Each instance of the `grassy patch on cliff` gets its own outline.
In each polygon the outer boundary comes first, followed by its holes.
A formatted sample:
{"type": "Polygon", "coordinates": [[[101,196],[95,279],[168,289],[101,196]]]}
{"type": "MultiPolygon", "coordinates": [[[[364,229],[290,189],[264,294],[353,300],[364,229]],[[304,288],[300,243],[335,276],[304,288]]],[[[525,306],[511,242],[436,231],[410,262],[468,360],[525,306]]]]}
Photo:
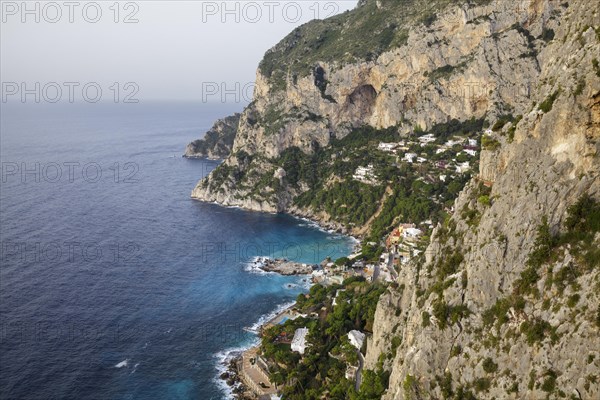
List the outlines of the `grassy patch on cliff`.
{"type": "MultiPolygon", "coordinates": [[[[365,60],[374,60],[382,53],[407,43],[409,29],[411,25],[421,25],[430,26],[437,18],[437,14],[454,1],[450,0],[381,0],[377,1],[369,0],[365,4],[350,11],[322,20],[314,20],[297,28],[266,53],[259,67],[263,74],[269,78],[275,89],[284,89],[289,76],[294,80],[311,74],[319,62],[334,62],[340,65],[365,60]]],[[[484,3],[489,0],[477,0],[478,3],[484,3]]]]}
{"type": "Polygon", "coordinates": [[[527,266],[516,283],[518,291],[523,294],[539,295],[536,285],[540,278],[542,266],[554,262],[560,258],[566,247],[576,260],[578,264],[563,268],[551,276],[550,285],[554,284],[562,294],[566,281],[573,285],[576,278],[586,271],[600,267],[600,252],[597,245],[594,241],[596,235],[600,230],[600,204],[588,195],[584,195],[568,209],[568,216],[564,224],[562,232],[553,234],[546,218],[544,218],[538,228],[533,250],[530,254],[527,262],[527,266]]]}
{"type": "MultiPolygon", "coordinates": [[[[543,303],[542,309],[548,309],[553,301],[557,306],[565,305],[571,308],[577,308],[581,297],[577,292],[579,288],[578,278],[600,267],[600,254],[596,237],[600,229],[600,204],[588,195],[584,195],[568,209],[567,217],[560,231],[553,233],[546,217],[538,227],[533,249],[529,255],[526,267],[515,282],[514,289],[510,295],[500,299],[482,315],[484,328],[495,326],[497,335],[515,315],[526,320],[520,325],[519,331],[530,346],[549,338],[552,345],[560,339],[556,327],[541,318],[525,315],[527,302],[539,302],[542,294],[546,297],[543,303]],[[552,266],[560,265],[559,261],[563,258],[567,248],[575,262],[571,262],[554,271],[552,266]],[[545,278],[543,289],[548,293],[540,293],[539,280],[545,278]],[[575,293],[565,296],[564,291],[568,285],[575,293]]],[[[600,318],[600,308],[597,315],[592,315],[594,310],[581,309],[592,322],[600,318]]]]}

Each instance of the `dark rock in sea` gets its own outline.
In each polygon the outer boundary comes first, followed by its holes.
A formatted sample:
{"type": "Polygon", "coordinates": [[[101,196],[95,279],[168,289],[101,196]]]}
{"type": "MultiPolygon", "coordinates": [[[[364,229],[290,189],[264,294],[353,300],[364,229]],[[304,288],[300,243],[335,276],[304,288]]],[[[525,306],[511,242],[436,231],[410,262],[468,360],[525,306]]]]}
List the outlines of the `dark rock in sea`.
{"type": "Polygon", "coordinates": [[[271,272],[276,272],[283,275],[304,275],[311,274],[314,268],[312,265],[293,262],[285,259],[275,259],[265,258],[259,268],[264,271],[271,272]]]}

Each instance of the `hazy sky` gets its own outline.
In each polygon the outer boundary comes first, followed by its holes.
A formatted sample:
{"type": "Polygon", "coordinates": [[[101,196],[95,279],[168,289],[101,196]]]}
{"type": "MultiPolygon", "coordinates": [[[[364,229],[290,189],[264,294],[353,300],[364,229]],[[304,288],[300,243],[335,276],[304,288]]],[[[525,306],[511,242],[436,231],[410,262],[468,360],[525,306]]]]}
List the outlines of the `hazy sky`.
{"type": "MultiPolygon", "coordinates": [[[[134,89],[123,85],[133,81],[139,88],[138,99],[202,100],[202,96],[218,101],[221,93],[210,94],[224,82],[227,89],[233,89],[238,81],[242,88],[254,80],[256,67],[265,51],[275,44],[296,26],[316,17],[321,18],[353,8],[357,0],[329,1],[161,1],[157,0],[128,2],[100,1],[64,1],[48,2],[28,1],[24,11],[22,1],[1,1],[2,19],[0,38],[1,58],[0,65],[4,96],[7,90],[17,90],[13,83],[35,89],[35,82],[40,82],[40,87],[48,86],[44,96],[55,98],[57,85],[61,87],[63,100],[68,99],[69,87],[65,82],[75,82],[80,86],[72,86],[75,99],[81,96],[81,89],[86,83],[95,82],[103,89],[103,100],[108,96],[112,83],[118,82],[120,98],[134,89]]],[[[18,93],[7,97],[8,100],[19,97],[18,93]]]]}

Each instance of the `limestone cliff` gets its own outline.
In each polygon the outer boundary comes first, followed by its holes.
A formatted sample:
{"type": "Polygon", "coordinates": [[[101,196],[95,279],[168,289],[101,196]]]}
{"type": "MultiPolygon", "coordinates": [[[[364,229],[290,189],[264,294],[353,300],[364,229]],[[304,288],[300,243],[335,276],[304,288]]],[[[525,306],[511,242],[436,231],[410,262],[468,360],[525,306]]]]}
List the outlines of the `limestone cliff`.
{"type": "MultiPolygon", "coordinates": [[[[580,1],[561,2],[534,0],[518,3],[523,6],[519,18],[534,38],[545,29],[553,29],[554,36],[534,57],[535,73],[522,80],[530,85],[531,97],[522,118],[510,135],[497,135],[498,149],[482,152],[480,175],[470,183],[457,199],[453,216],[447,223],[436,228],[424,258],[401,270],[396,288],[381,297],[376,314],[373,337],[368,342],[367,368],[376,368],[379,364],[392,371],[385,399],[476,398],[555,398],[596,399],[600,397],[600,253],[600,227],[574,228],[575,219],[597,224],[600,195],[600,70],[597,59],[600,53],[600,7],[598,2],[580,1]],[[483,183],[491,185],[490,202],[478,200],[483,183]]],[[[500,28],[495,39],[501,42],[516,33],[500,28]]],[[[495,21],[487,21],[494,27],[503,26],[495,21]]],[[[522,68],[507,60],[511,67],[522,68]]],[[[491,69],[497,71],[496,59],[491,69]]]]}
{"type": "Polygon", "coordinates": [[[186,146],[184,157],[194,158],[195,157],[213,159],[223,159],[229,156],[231,152],[239,123],[240,117],[240,113],[235,114],[224,118],[217,121],[210,130],[206,132],[203,138],[193,141],[186,146]]]}
{"type": "Polygon", "coordinates": [[[308,182],[292,182],[293,162],[287,170],[279,160],[292,147],[309,155],[350,134],[356,127],[392,128],[402,135],[452,120],[487,119],[497,130],[486,138],[478,173],[455,200],[453,216],[435,229],[424,257],[399,271],[398,281],[381,298],[376,312],[373,337],[369,338],[365,369],[387,369],[391,374],[385,399],[472,398],[599,398],[600,354],[600,236],[597,225],[600,199],[600,62],[600,3],[586,0],[453,1],[441,0],[422,1],[362,0],[355,10],[325,21],[315,21],[299,28],[267,53],[257,72],[254,100],[242,114],[230,157],[192,190],[195,198],[264,211],[295,213],[330,222],[330,216],[297,205],[294,200],[310,189],[308,182]]]}
{"type": "Polygon", "coordinates": [[[296,30],[267,53],[257,72],[253,102],[242,113],[231,156],[215,171],[197,185],[192,194],[194,198],[263,211],[280,212],[285,211],[308,215],[320,213],[294,206],[294,199],[307,189],[306,185],[293,188],[284,177],[278,186],[268,180],[279,170],[278,157],[287,149],[296,147],[309,154],[347,135],[354,128],[367,125],[377,128],[397,127],[399,134],[407,134],[417,127],[423,129],[455,119],[485,118],[492,122],[504,114],[526,114],[531,109],[531,95],[540,76],[539,53],[548,45],[549,33],[558,26],[565,9],[559,2],[519,2],[478,0],[456,5],[447,0],[420,1],[401,1],[362,1],[357,9],[325,21],[314,21],[296,30]]]}

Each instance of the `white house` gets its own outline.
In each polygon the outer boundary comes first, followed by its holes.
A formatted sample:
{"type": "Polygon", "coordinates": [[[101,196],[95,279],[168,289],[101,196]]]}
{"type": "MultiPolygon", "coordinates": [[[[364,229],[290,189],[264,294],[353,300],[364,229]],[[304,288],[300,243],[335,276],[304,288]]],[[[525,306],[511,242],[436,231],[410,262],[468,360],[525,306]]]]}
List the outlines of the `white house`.
{"type": "Polygon", "coordinates": [[[472,156],[476,156],[477,152],[476,150],[466,149],[465,148],[464,152],[469,155],[472,156]]]}
{"type": "Polygon", "coordinates": [[[470,170],[470,165],[468,161],[464,161],[466,162],[461,163],[456,166],[456,172],[461,174],[470,170]]]}
{"type": "Polygon", "coordinates": [[[378,149],[380,150],[388,152],[391,152],[399,145],[395,143],[387,143],[381,142],[380,144],[379,142],[378,149]]]}
{"type": "Polygon", "coordinates": [[[361,349],[364,342],[365,336],[365,334],[357,330],[352,330],[348,333],[348,337],[351,344],[359,350],[361,349]]]}
{"type": "Polygon", "coordinates": [[[440,148],[436,149],[436,154],[440,154],[446,151],[446,148],[440,148]]]}
{"type": "Polygon", "coordinates": [[[422,163],[427,161],[427,159],[422,157],[417,157],[416,161],[418,162],[416,163],[422,163]]]}
{"type": "Polygon", "coordinates": [[[415,228],[408,228],[403,230],[403,237],[407,239],[413,239],[417,238],[422,235],[423,232],[419,229],[415,228]]]}
{"type": "Polygon", "coordinates": [[[413,163],[414,159],[418,156],[417,155],[416,153],[406,153],[404,156],[403,160],[409,162],[409,163],[413,163]]]}
{"type": "Polygon", "coordinates": [[[439,177],[440,181],[445,182],[446,182],[446,180],[447,176],[445,175],[440,175],[439,177]]]}
{"type": "Polygon", "coordinates": [[[358,167],[355,172],[353,176],[354,179],[357,180],[369,183],[375,180],[376,176],[375,178],[374,168],[372,164],[367,165],[369,166],[363,167],[358,167]]]}
{"type": "Polygon", "coordinates": [[[477,140],[475,139],[468,139],[468,145],[471,146],[477,146],[477,140]]]}
{"type": "Polygon", "coordinates": [[[312,277],[316,279],[316,278],[320,278],[324,276],[325,275],[325,271],[323,270],[313,270],[311,276],[312,274],[312,277]]]}
{"type": "Polygon", "coordinates": [[[306,336],[308,333],[308,329],[305,327],[301,328],[296,329],[291,345],[292,352],[293,351],[295,351],[301,353],[299,354],[304,354],[305,349],[307,346],[306,340],[306,336]]]}
{"type": "Polygon", "coordinates": [[[420,137],[418,139],[422,144],[426,144],[434,142],[436,140],[433,134],[428,134],[420,137]]]}

